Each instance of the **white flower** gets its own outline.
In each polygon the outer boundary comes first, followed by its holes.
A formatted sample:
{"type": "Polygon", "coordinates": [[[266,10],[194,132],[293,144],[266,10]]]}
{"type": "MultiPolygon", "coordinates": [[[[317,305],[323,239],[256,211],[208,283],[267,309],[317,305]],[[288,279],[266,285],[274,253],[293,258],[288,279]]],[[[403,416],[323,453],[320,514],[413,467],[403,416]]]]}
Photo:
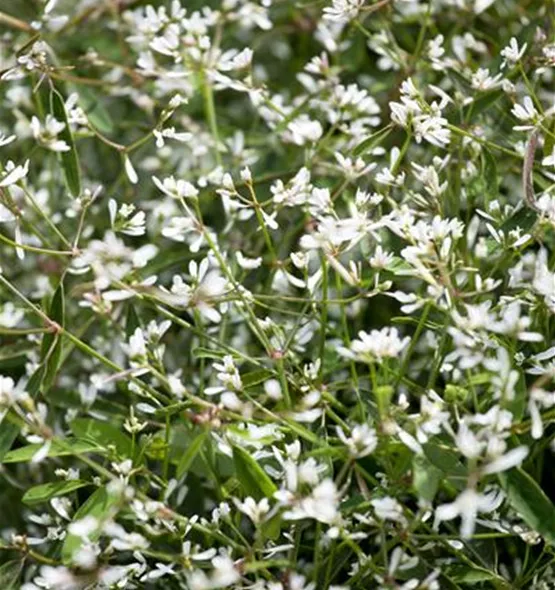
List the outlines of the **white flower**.
{"type": "Polygon", "coordinates": [[[198,191],[193,184],[184,180],[177,180],[172,176],[166,178],[161,182],[157,177],[153,176],[152,179],[155,185],[165,194],[175,199],[190,198],[198,196],[198,191]]]}
{"type": "Polygon", "coordinates": [[[0,180],[0,187],[7,187],[17,183],[22,179],[26,177],[28,173],[30,160],[29,162],[28,158],[23,165],[16,166],[11,160],[7,162],[6,166],[4,171],[5,173],[4,177],[0,180]]]}
{"type": "Polygon", "coordinates": [[[555,146],[554,144],[551,154],[547,156],[542,159],[542,165],[548,167],[553,166],[551,167],[555,167],[555,146]]]}
{"type": "Polygon", "coordinates": [[[77,590],[80,586],[80,582],[69,569],[64,566],[59,566],[55,567],[51,566],[42,566],[40,569],[40,575],[34,579],[37,585],[35,588],[43,588],[61,590],[77,590]]]}
{"type": "Polygon", "coordinates": [[[360,458],[370,454],[374,451],[377,445],[377,438],[376,431],[368,426],[367,424],[361,424],[353,427],[351,431],[351,436],[347,437],[344,432],[340,427],[337,427],[337,433],[342,442],[347,446],[351,455],[355,457],[360,458]]]}
{"type": "Polygon", "coordinates": [[[480,68],[471,76],[471,85],[473,89],[484,91],[491,90],[497,87],[501,82],[502,75],[498,74],[492,77],[488,69],[484,68],[480,68]]]}
{"type": "Polygon", "coordinates": [[[489,8],[496,0],[475,0],[474,3],[474,11],[476,14],[480,14],[489,8]]]}
{"type": "Polygon", "coordinates": [[[358,332],[358,339],[354,339],[351,343],[350,349],[341,348],[339,352],[345,356],[354,358],[360,361],[365,361],[376,360],[381,361],[386,358],[395,358],[399,357],[410,341],[409,336],[401,339],[397,328],[386,327],[380,330],[373,330],[369,333],[362,331],[358,332]]]}
{"type": "Polygon", "coordinates": [[[253,258],[249,258],[245,257],[241,251],[237,251],[236,254],[237,263],[238,263],[240,267],[246,270],[252,270],[260,267],[262,263],[262,257],[253,258]]]}
{"type": "Polygon", "coordinates": [[[459,516],[461,517],[461,538],[467,538],[471,537],[474,531],[476,518],[479,512],[491,512],[499,507],[503,500],[503,495],[492,492],[485,494],[479,493],[472,488],[468,488],[459,495],[454,502],[438,506],[435,511],[435,527],[443,520],[451,520],[459,516]]]}
{"type": "Polygon", "coordinates": [[[337,152],[334,155],[340,168],[348,179],[353,180],[359,177],[367,174],[376,167],[376,163],[367,164],[363,159],[359,157],[354,160],[348,157],[344,157],[341,153],[337,152]]]}
{"type": "Polygon", "coordinates": [[[0,132],[0,147],[2,147],[11,143],[17,139],[16,135],[13,135],[7,136],[3,133],[0,132]]]}
{"type": "Polygon", "coordinates": [[[287,128],[291,134],[291,141],[296,144],[301,146],[306,144],[308,142],[313,143],[319,140],[323,133],[322,125],[317,121],[310,120],[307,115],[302,115],[290,123],[287,128]]]}
{"type": "Polygon", "coordinates": [[[164,576],[169,575],[174,575],[175,573],[173,566],[169,566],[163,563],[156,563],[156,568],[150,571],[139,579],[142,581],[147,581],[156,580],[164,576]]]}
{"type": "Polygon", "coordinates": [[[116,232],[120,232],[127,235],[134,236],[140,236],[145,234],[146,230],[145,225],[146,217],[144,211],[139,211],[134,214],[135,210],[135,205],[122,204],[118,209],[117,203],[114,199],[110,199],[109,204],[110,219],[112,227],[116,232]]]}
{"type": "Polygon", "coordinates": [[[47,457],[50,450],[52,444],[52,440],[46,440],[43,444],[38,450],[31,458],[31,463],[37,464],[43,461],[47,457]]]}
{"type": "Polygon", "coordinates": [[[0,309],[0,326],[8,328],[14,328],[23,318],[25,314],[24,310],[15,307],[12,302],[8,301],[0,309]]]}
{"type": "Polygon", "coordinates": [[[485,443],[479,439],[467,425],[465,422],[460,424],[459,429],[455,438],[455,442],[459,451],[466,457],[473,459],[479,457],[484,449],[485,443]]]}
{"type": "Polygon", "coordinates": [[[181,276],[174,276],[171,291],[173,296],[170,300],[181,306],[188,307],[196,307],[203,316],[215,323],[219,322],[221,318],[221,314],[216,308],[218,298],[222,296],[227,290],[227,280],[223,278],[218,270],[209,268],[209,263],[208,259],[203,259],[199,265],[193,260],[189,266],[189,271],[193,279],[193,284],[186,283],[181,276]]]}
{"type": "Polygon", "coordinates": [[[143,330],[139,327],[137,327],[129,339],[129,343],[124,347],[125,351],[133,363],[142,363],[146,361],[147,351],[143,330]]]}
{"type": "MultiPolygon", "coordinates": [[[[309,496],[303,498],[295,503],[292,508],[284,513],[284,518],[288,520],[299,520],[307,518],[313,519],[326,524],[332,524],[339,518],[340,514],[338,509],[339,495],[332,479],[324,479],[321,483],[317,485],[309,496]]],[[[277,491],[276,496],[278,500],[282,499],[288,495],[277,491]]]]}
{"type": "Polygon", "coordinates": [[[64,152],[70,150],[70,146],[63,140],[59,140],[57,137],[64,129],[66,124],[55,119],[52,115],[48,114],[43,125],[41,123],[37,117],[33,116],[30,124],[33,135],[41,145],[55,152],[64,152]]]}
{"type": "Polygon", "coordinates": [[[124,155],[124,168],[127,176],[129,180],[132,184],[137,184],[138,182],[138,176],[131,162],[131,161],[127,155],[124,155]]]}
{"type": "Polygon", "coordinates": [[[525,52],[527,48],[527,43],[524,43],[519,49],[518,40],[513,36],[510,40],[509,45],[504,48],[500,53],[501,56],[505,58],[501,66],[502,69],[508,64],[513,65],[521,59],[525,52]]]}
{"type": "Polygon", "coordinates": [[[482,468],[482,472],[484,475],[497,473],[511,469],[514,467],[519,466],[529,453],[528,447],[524,446],[520,446],[509,451],[505,454],[495,459],[482,468]]]}
{"type": "Polygon", "coordinates": [[[384,497],[371,500],[370,502],[373,507],[378,518],[385,520],[390,520],[402,523],[406,522],[403,513],[403,507],[398,501],[391,497],[384,497]]]}
{"type": "Polygon", "coordinates": [[[18,400],[17,392],[14,381],[11,377],[5,377],[0,375],[0,406],[8,406],[18,400]]]}
{"type": "Polygon", "coordinates": [[[393,260],[394,256],[393,254],[384,250],[381,245],[377,245],[376,249],[369,261],[372,268],[379,269],[385,269],[390,265],[393,260]]]}
{"type": "Polygon", "coordinates": [[[444,147],[450,143],[450,131],[447,127],[448,123],[447,119],[439,116],[423,114],[414,117],[413,122],[416,142],[420,143],[423,139],[438,147],[444,147]]]}
{"type": "Polygon", "coordinates": [[[144,267],[157,253],[157,248],[151,244],[147,244],[135,250],[128,247],[111,231],[106,233],[103,240],[92,240],[79,256],[73,259],[71,271],[76,274],[86,272],[91,268],[95,275],[95,287],[100,290],[107,289],[113,281],[121,281],[134,269],[144,267]]]}
{"type": "Polygon", "coordinates": [[[363,5],[365,0],[332,0],[332,5],[324,8],[324,18],[331,21],[340,22],[346,22],[355,19],[363,5]]]}
{"type": "Polygon", "coordinates": [[[511,113],[520,121],[532,123],[531,125],[517,126],[514,127],[515,130],[526,130],[533,129],[539,115],[530,96],[525,96],[522,105],[516,103],[511,111],[511,113]]]}
{"type": "Polygon", "coordinates": [[[263,498],[258,502],[251,497],[247,497],[243,502],[235,499],[235,503],[238,509],[250,518],[252,522],[256,525],[260,523],[268,512],[269,512],[270,508],[269,502],[267,498],[263,498]]]}
{"type": "Polygon", "coordinates": [[[233,560],[228,555],[220,555],[222,556],[217,556],[212,559],[212,564],[214,568],[211,575],[212,583],[212,588],[218,588],[232,585],[240,580],[240,575],[234,564],[233,560]]]}
{"type": "Polygon", "coordinates": [[[76,536],[83,538],[87,537],[94,532],[98,530],[99,523],[96,517],[91,516],[87,516],[83,518],[69,524],[68,529],[69,533],[76,536]]]}
{"type": "Polygon", "coordinates": [[[160,130],[154,130],[153,133],[156,139],[156,147],[160,148],[164,147],[165,143],[165,139],[173,139],[179,142],[183,143],[191,141],[193,138],[193,134],[186,132],[176,132],[174,127],[171,127],[160,130]]]}
{"type": "Polygon", "coordinates": [[[281,399],[282,395],[282,390],[280,382],[276,379],[270,379],[264,382],[264,390],[267,395],[273,400],[277,400],[281,399]]]}

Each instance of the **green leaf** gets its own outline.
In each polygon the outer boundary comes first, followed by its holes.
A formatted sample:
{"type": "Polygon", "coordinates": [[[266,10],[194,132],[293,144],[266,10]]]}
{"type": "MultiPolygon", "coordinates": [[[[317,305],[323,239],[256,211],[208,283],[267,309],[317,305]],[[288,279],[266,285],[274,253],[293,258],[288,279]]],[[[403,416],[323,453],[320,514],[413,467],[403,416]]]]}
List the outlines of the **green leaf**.
{"type": "Polygon", "coordinates": [[[0,463],[2,463],[5,456],[11,448],[18,435],[20,430],[19,426],[6,421],[4,421],[0,427],[0,463]]]}
{"type": "Polygon", "coordinates": [[[503,588],[509,587],[506,581],[495,573],[483,568],[469,566],[467,565],[460,565],[456,564],[447,569],[447,573],[452,580],[458,583],[463,583],[470,584],[482,582],[493,581],[504,583],[502,586],[495,586],[503,588]]]}
{"type": "Polygon", "coordinates": [[[371,135],[356,146],[353,151],[353,156],[360,156],[369,151],[370,151],[390,134],[392,130],[392,127],[388,125],[388,126],[379,130],[371,135]]]}
{"type": "Polygon", "coordinates": [[[270,478],[256,461],[247,451],[240,447],[233,446],[233,458],[236,474],[247,495],[251,496],[257,500],[267,497],[270,498],[277,491],[277,487],[270,478]]]}
{"type": "Polygon", "coordinates": [[[426,443],[423,447],[425,456],[430,462],[434,466],[446,474],[455,476],[466,477],[467,473],[466,467],[460,462],[458,453],[451,448],[446,446],[433,443],[426,443]]]}
{"type": "Polygon", "coordinates": [[[0,566],[0,587],[4,590],[15,590],[20,587],[18,583],[21,572],[23,568],[23,560],[15,560],[9,561],[0,566]]]}
{"type": "Polygon", "coordinates": [[[499,193],[498,177],[496,161],[490,150],[483,146],[482,151],[482,166],[486,187],[486,194],[491,199],[495,199],[498,197],[499,193]]]}
{"type": "Polygon", "coordinates": [[[419,497],[429,502],[432,502],[437,492],[440,482],[443,477],[443,472],[436,467],[424,456],[415,455],[413,459],[412,472],[413,470],[413,485],[419,497]]]}
{"type": "MultiPolygon", "coordinates": [[[[52,457],[78,455],[91,452],[100,453],[104,450],[97,445],[86,441],[74,439],[67,439],[62,442],[58,441],[53,441],[47,456],[52,457]]],[[[3,463],[29,462],[35,454],[43,445],[39,443],[37,444],[32,444],[10,451],[4,456],[3,463]]]]}
{"type": "Polygon", "coordinates": [[[492,91],[483,93],[480,97],[464,107],[463,112],[465,120],[468,120],[469,116],[475,117],[488,109],[496,103],[505,93],[501,90],[494,90],[492,91]]]}
{"type": "Polygon", "coordinates": [[[94,127],[103,133],[110,134],[114,129],[114,123],[109,113],[104,106],[99,95],[89,88],[81,85],[75,89],[79,96],[79,102],[85,112],[87,117],[94,127]]]}
{"type": "Polygon", "coordinates": [[[203,347],[198,347],[194,349],[193,354],[194,357],[200,359],[205,358],[216,359],[220,359],[226,354],[221,351],[215,350],[203,347]]]}
{"type": "Polygon", "coordinates": [[[303,425],[291,419],[284,418],[283,422],[284,421],[290,429],[302,438],[316,445],[321,444],[321,442],[316,434],[311,431],[303,425]]]}
{"type": "Polygon", "coordinates": [[[131,455],[132,443],[131,439],[123,432],[120,426],[90,418],[81,418],[73,420],[70,424],[70,427],[74,435],[81,439],[93,441],[99,446],[106,448],[110,445],[114,446],[119,454],[129,457],[131,455]]]}
{"type": "Polygon", "coordinates": [[[501,226],[501,228],[506,234],[512,230],[520,227],[523,233],[529,233],[538,220],[538,214],[530,208],[522,205],[520,209],[516,209],[512,216],[507,219],[501,226]]]}
{"type": "MultiPolygon", "coordinates": [[[[74,516],[73,522],[79,521],[85,517],[90,516],[96,518],[98,523],[97,529],[89,534],[88,538],[94,542],[99,539],[102,523],[110,517],[113,510],[119,499],[117,495],[109,494],[106,487],[100,487],[94,492],[89,497],[85,503],[81,505],[74,516]]],[[[67,563],[71,561],[74,554],[80,547],[82,543],[82,539],[78,536],[68,534],[65,539],[62,549],[62,555],[63,561],[67,563]]]]}
{"type": "Polygon", "coordinates": [[[65,123],[65,127],[59,134],[59,138],[67,143],[70,149],[64,152],[59,152],[59,156],[63,170],[67,188],[73,197],[79,197],[81,193],[81,175],[78,156],[67,114],[63,98],[57,90],[52,89],[50,97],[52,115],[59,121],[65,123]]]}
{"type": "Polygon", "coordinates": [[[244,388],[248,388],[253,387],[262,383],[271,378],[273,375],[272,371],[264,369],[254,371],[241,375],[241,379],[244,388]]]}
{"type": "Polygon", "coordinates": [[[128,337],[132,336],[136,329],[136,328],[141,327],[141,322],[134,305],[130,303],[127,308],[126,323],[125,332],[128,337]]]}
{"type": "Polygon", "coordinates": [[[64,495],[88,485],[90,485],[89,482],[77,480],[72,480],[70,481],[66,481],[52,482],[32,487],[23,496],[22,501],[27,504],[33,504],[47,501],[51,498],[64,495]]]}
{"type": "MultiPolygon", "coordinates": [[[[20,427],[17,425],[7,421],[2,421],[2,424],[0,428],[0,463],[2,463],[6,453],[10,450],[20,431],[20,427]]],[[[25,388],[26,392],[33,398],[35,398],[40,388],[44,372],[44,365],[39,365],[39,366],[30,377],[25,388]]]]}
{"type": "Polygon", "coordinates": [[[189,469],[192,463],[200,451],[208,435],[208,431],[205,430],[198,434],[191,442],[182,456],[177,466],[176,475],[179,480],[189,469]]]}
{"type": "MultiPolygon", "coordinates": [[[[48,332],[44,334],[41,345],[41,362],[44,366],[44,372],[42,380],[42,384],[43,392],[49,391],[55,381],[60,364],[62,352],[62,339],[58,333],[52,332],[48,332]]],[[[49,318],[58,324],[63,327],[65,320],[65,302],[63,282],[61,280],[58,286],[52,297],[48,313],[49,318]]]]}
{"type": "Polygon", "coordinates": [[[29,379],[26,385],[25,390],[31,397],[35,398],[39,391],[42,382],[44,377],[45,367],[41,363],[33,373],[29,379]]]}
{"type": "Polygon", "coordinates": [[[555,116],[552,120],[550,125],[546,125],[550,130],[551,134],[545,133],[544,138],[543,156],[546,157],[551,156],[555,147],[555,116]]]}
{"type": "Polygon", "coordinates": [[[555,507],[535,480],[527,473],[521,469],[517,468],[501,474],[498,477],[507,495],[508,500],[511,505],[528,526],[540,534],[551,544],[555,544],[555,507]]]}
{"type": "Polygon", "coordinates": [[[281,530],[282,519],[281,514],[277,513],[268,520],[262,522],[260,528],[261,532],[264,537],[273,541],[276,541],[279,537],[281,530]]]}

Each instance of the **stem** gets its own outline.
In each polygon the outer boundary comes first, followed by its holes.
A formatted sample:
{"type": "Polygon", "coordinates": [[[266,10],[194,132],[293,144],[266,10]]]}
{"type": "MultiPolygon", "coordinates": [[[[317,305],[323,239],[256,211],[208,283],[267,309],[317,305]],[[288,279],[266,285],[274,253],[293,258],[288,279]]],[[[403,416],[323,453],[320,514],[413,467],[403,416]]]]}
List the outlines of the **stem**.
{"type": "Polygon", "coordinates": [[[63,243],[67,248],[71,248],[72,246],[46,213],[43,208],[40,207],[33,196],[25,187],[21,186],[25,195],[30,201],[33,207],[38,214],[42,216],[48,225],[63,243]]]}
{"type": "Polygon", "coordinates": [[[320,359],[319,378],[322,383],[324,367],[324,361],[326,338],[326,334],[328,311],[328,269],[326,257],[322,255],[321,259],[322,269],[322,299],[320,321],[320,348],[319,357],[320,359]]]}
{"type": "Polygon", "coordinates": [[[29,24],[24,21],[5,13],[0,11],[0,24],[25,32],[34,33],[35,31],[29,24]]]}
{"type": "Polygon", "coordinates": [[[431,303],[427,302],[424,308],[418,324],[414,333],[412,337],[407,351],[404,358],[396,381],[396,385],[398,385],[403,377],[408,366],[409,361],[420,336],[425,326],[431,307],[431,303]]]}
{"type": "Polygon", "coordinates": [[[15,248],[19,248],[23,250],[41,254],[45,254],[55,256],[74,256],[74,251],[62,251],[54,250],[27,245],[22,243],[18,243],[8,238],[2,234],[0,234],[0,241],[15,248]]]}
{"type": "Polygon", "coordinates": [[[221,158],[219,148],[220,143],[214,99],[212,86],[206,75],[206,72],[203,72],[202,76],[203,92],[206,116],[213,138],[215,144],[214,153],[217,165],[221,167],[221,158]]]}

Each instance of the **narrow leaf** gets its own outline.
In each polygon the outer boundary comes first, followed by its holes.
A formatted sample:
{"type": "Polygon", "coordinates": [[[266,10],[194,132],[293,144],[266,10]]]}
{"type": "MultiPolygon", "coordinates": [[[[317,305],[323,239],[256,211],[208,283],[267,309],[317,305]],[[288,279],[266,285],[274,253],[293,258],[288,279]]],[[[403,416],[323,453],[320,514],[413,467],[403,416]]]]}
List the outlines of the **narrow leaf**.
{"type": "Polygon", "coordinates": [[[550,544],[555,544],[555,507],[535,480],[528,473],[518,468],[499,475],[499,479],[507,495],[508,501],[528,526],[543,536],[550,544]]]}
{"type": "Polygon", "coordinates": [[[123,432],[121,428],[110,423],[88,418],[80,418],[72,421],[70,427],[74,435],[80,439],[92,441],[98,445],[105,448],[112,444],[116,449],[121,455],[127,456],[131,456],[132,440],[123,432]]]}
{"type": "Polygon", "coordinates": [[[463,112],[465,121],[471,116],[475,117],[484,112],[494,105],[497,101],[501,99],[504,94],[503,90],[495,90],[483,93],[482,95],[471,103],[464,107],[463,112]]]}
{"type": "MultiPolygon", "coordinates": [[[[54,384],[59,367],[62,353],[62,340],[59,334],[52,332],[48,332],[44,334],[41,345],[41,364],[44,364],[44,374],[42,380],[42,387],[44,392],[48,391],[54,384]]],[[[49,309],[48,316],[52,320],[63,327],[65,320],[65,300],[63,282],[61,281],[53,295],[49,309]]]]}
{"type": "Polygon", "coordinates": [[[65,178],[67,187],[73,197],[78,197],[81,193],[81,176],[78,156],[75,144],[71,130],[63,98],[57,90],[52,89],[50,98],[52,115],[59,121],[65,123],[64,129],[60,132],[59,137],[68,145],[70,149],[64,152],[59,152],[59,155],[65,178]]]}
{"type": "Polygon", "coordinates": [[[257,500],[267,497],[270,498],[277,491],[277,487],[252,456],[247,451],[240,447],[233,446],[233,459],[237,477],[244,489],[247,495],[251,496],[257,500]]]}
{"type": "Polygon", "coordinates": [[[432,502],[437,492],[440,482],[443,477],[443,472],[433,465],[426,457],[415,455],[413,459],[412,471],[413,473],[413,485],[419,497],[429,502],[432,502]]]}
{"type": "Polygon", "coordinates": [[[18,435],[20,430],[19,426],[18,426],[7,421],[3,421],[0,427],[0,463],[2,462],[5,456],[11,448],[18,435]]]}
{"type": "Polygon", "coordinates": [[[496,199],[498,196],[499,190],[497,168],[496,161],[491,152],[484,146],[482,150],[482,160],[483,172],[486,185],[486,190],[487,196],[491,199],[496,199]]]}
{"type": "MultiPolygon", "coordinates": [[[[104,450],[97,445],[87,441],[72,439],[67,439],[62,442],[58,441],[53,441],[46,457],[53,457],[77,455],[91,452],[100,453],[104,450]]],[[[43,446],[42,442],[37,444],[32,444],[10,451],[4,456],[3,463],[29,462],[37,452],[43,446]]]]}
{"type": "Polygon", "coordinates": [[[0,566],[0,587],[4,590],[15,590],[20,587],[19,583],[19,579],[23,566],[23,560],[11,560],[0,566]]]}
{"type": "Polygon", "coordinates": [[[432,443],[428,443],[423,446],[425,455],[432,465],[448,475],[454,475],[462,477],[466,477],[467,471],[466,467],[460,462],[458,454],[452,449],[446,446],[432,443]]]}
{"type": "Polygon", "coordinates": [[[259,384],[264,382],[273,376],[273,374],[271,371],[264,369],[254,371],[241,375],[241,380],[245,388],[253,387],[259,384]]]}
{"type": "Polygon", "coordinates": [[[76,90],[79,96],[79,102],[85,112],[87,117],[94,127],[103,133],[111,133],[114,129],[114,123],[109,113],[104,106],[100,97],[91,89],[81,85],[76,90]]]}
{"type": "Polygon", "coordinates": [[[387,126],[374,133],[360,143],[354,148],[353,152],[354,156],[360,156],[367,152],[371,150],[375,147],[391,133],[392,129],[390,126],[387,126]]]}
{"type": "Polygon", "coordinates": [[[89,483],[85,481],[75,480],[67,481],[52,482],[32,487],[23,496],[22,501],[27,504],[33,504],[47,501],[54,497],[65,495],[83,487],[89,485],[89,483]]]}
{"type": "MultiPolygon", "coordinates": [[[[6,453],[10,450],[20,431],[20,427],[17,425],[3,420],[0,429],[0,463],[2,463],[6,453]]],[[[35,398],[40,388],[44,373],[44,365],[39,365],[39,366],[30,377],[25,388],[26,392],[33,398],[35,398]]]]}
{"type": "Polygon", "coordinates": [[[193,439],[182,456],[177,467],[176,475],[179,480],[189,469],[192,463],[200,451],[208,435],[208,431],[203,431],[193,439]]]}
{"type": "MultiPolygon", "coordinates": [[[[106,487],[101,487],[97,489],[77,511],[74,516],[73,522],[78,521],[88,516],[94,517],[98,523],[98,528],[87,536],[93,542],[99,538],[103,521],[109,518],[115,505],[118,503],[118,495],[109,494],[106,487]]],[[[62,549],[62,557],[64,562],[71,562],[73,555],[80,547],[82,543],[81,537],[72,534],[68,534],[65,539],[62,549]]]]}

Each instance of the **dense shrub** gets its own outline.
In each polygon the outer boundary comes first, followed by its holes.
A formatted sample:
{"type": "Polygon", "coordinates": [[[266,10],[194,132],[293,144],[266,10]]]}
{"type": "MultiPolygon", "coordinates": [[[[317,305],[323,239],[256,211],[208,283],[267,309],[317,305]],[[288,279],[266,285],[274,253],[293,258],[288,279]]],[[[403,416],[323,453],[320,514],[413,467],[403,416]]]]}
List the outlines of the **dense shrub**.
{"type": "Polygon", "coordinates": [[[257,590],[555,588],[555,480],[552,455],[555,432],[555,139],[553,2],[538,0],[151,0],[3,0],[0,7],[0,503],[0,580],[5,588],[68,590],[90,588],[239,588],[257,590]]]}

